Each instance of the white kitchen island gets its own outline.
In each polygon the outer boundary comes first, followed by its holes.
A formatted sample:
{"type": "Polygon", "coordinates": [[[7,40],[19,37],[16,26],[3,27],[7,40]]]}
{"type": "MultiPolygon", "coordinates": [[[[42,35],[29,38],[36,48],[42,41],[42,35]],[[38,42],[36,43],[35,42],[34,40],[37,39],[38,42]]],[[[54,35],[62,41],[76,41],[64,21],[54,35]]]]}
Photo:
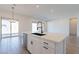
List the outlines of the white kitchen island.
{"type": "Polygon", "coordinates": [[[65,35],[58,33],[46,33],[46,35],[42,36],[40,36],[29,33],[27,36],[27,48],[30,53],[35,54],[65,54],[66,52],[66,38],[65,40],[66,36],[65,35]]]}

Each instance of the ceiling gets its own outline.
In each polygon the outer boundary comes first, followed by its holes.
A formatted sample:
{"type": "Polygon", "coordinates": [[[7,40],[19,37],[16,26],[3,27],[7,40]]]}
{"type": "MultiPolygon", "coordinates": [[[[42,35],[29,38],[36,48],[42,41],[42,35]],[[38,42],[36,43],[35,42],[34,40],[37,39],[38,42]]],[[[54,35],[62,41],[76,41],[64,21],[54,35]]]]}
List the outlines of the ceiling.
{"type": "MultiPolygon", "coordinates": [[[[38,19],[49,20],[60,19],[64,18],[68,18],[72,16],[74,16],[78,17],[79,15],[79,5],[77,4],[42,4],[38,5],[34,4],[16,4],[15,9],[15,13],[20,14],[20,15],[31,16],[38,19]]],[[[1,10],[5,11],[10,12],[11,10],[12,5],[10,4],[0,4],[0,10],[1,10]]]]}

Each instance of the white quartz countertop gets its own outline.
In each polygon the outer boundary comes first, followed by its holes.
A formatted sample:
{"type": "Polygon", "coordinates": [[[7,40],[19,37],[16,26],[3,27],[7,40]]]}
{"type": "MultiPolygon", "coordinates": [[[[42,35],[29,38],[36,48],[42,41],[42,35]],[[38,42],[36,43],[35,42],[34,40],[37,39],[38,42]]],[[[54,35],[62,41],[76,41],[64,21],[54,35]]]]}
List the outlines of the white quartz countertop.
{"type": "Polygon", "coordinates": [[[67,36],[63,34],[59,33],[44,33],[47,35],[41,36],[40,36],[32,34],[30,35],[35,36],[43,39],[50,40],[56,42],[60,42],[64,40],[67,36]]]}

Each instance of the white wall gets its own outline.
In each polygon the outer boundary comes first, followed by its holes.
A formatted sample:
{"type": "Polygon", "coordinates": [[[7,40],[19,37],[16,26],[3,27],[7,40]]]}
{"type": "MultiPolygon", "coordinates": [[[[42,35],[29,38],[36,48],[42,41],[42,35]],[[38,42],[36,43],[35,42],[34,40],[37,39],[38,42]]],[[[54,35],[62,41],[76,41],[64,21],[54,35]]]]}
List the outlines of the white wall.
{"type": "MultiPolygon", "coordinates": [[[[32,28],[32,23],[31,25],[32,21],[32,18],[30,17],[25,16],[17,14],[16,16],[15,14],[15,19],[19,21],[19,33],[26,32],[31,32],[32,28]]],[[[7,18],[11,18],[12,16],[11,17],[11,12],[0,11],[0,18],[1,16],[7,18]]]]}
{"type": "Polygon", "coordinates": [[[67,19],[60,19],[62,20],[58,20],[48,21],[47,24],[48,30],[46,31],[50,32],[57,33],[62,33],[68,35],[69,33],[69,20],[67,19]]]}

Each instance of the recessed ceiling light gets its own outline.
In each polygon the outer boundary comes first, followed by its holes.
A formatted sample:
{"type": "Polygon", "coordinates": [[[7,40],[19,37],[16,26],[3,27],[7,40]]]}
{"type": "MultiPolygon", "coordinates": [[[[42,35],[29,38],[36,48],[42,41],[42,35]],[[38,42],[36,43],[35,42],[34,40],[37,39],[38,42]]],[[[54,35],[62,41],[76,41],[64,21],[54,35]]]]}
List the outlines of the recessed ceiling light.
{"type": "Polygon", "coordinates": [[[36,4],[36,8],[39,8],[41,6],[37,5],[36,4]]]}

